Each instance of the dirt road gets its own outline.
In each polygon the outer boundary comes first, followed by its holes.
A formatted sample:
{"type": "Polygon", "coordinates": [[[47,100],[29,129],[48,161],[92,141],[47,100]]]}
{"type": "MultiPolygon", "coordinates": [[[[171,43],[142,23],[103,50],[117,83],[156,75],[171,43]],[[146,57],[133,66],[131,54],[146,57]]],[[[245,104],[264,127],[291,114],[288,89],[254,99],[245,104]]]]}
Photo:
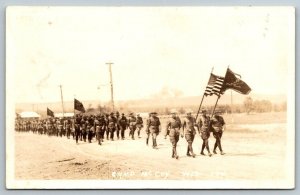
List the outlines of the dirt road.
{"type": "MultiPolygon", "coordinates": [[[[142,139],[131,140],[128,138],[126,140],[106,141],[100,147],[93,139],[93,143],[88,143],[80,142],[77,146],[74,140],[65,138],[51,137],[29,133],[15,133],[15,175],[16,179],[114,179],[112,180],[125,179],[155,180],[172,179],[179,180],[183,179],[196,180],[219,179],[276,179],[285,177],[284,167],[285,149],[286,123],[281,123],[275,124],[240,125],[228,125],[222,139],[223,148],[226,154],[222,156],[218,154],[211,157],[199,155],[202,141],[197,133],[193,146],[196,154],[196,158],[187,157],[185,154],[187,145],[185,139],[180,139],[178,146],[179,161],[171,158],[171,145],[168,138],[166,140],[161,133],[158,138],[158,149],[153,149],[145,144],[145,134],[142,134],[142,139]]],[[[209,142],[211,150],[215,140],[211,134],[209,142]]],[[[125,134],[128,137],[128,129],[125,134]]]]}

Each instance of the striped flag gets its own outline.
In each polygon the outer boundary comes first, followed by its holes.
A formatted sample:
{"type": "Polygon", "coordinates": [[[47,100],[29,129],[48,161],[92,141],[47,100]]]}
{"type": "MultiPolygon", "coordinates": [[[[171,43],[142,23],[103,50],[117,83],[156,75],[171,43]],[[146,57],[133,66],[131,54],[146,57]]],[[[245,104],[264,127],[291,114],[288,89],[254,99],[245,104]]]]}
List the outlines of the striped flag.
{"type": "MultiPolygon", "coordinates": [[[[224,79],[224,77],[218,76],[211,73],[210,78],[208,82],[207,86],[205,90],[204,95],[207,96],[209,95],[210,96],[214,94],[218,96],[220,95],[220,91],[223,85],[224,79]]],[[[222,92],[221,94],[223,94],[222,92]]]]}

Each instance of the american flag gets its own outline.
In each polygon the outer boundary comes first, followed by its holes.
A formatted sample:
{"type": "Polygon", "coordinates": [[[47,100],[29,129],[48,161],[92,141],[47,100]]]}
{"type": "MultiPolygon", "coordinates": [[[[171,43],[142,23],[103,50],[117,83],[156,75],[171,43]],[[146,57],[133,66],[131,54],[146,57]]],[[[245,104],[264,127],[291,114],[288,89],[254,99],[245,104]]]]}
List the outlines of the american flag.
{"type": "Polygon", "coordinates": [[[220,92],[220,91],[223,85],[224,81],[224,77],[218,76],[211,73],[210,78],[208,82],[207,86],[205,90],[204,95],[207,96],[209,95],[210,96],[214,94],[218,96],[224,93],[220,92]]]}

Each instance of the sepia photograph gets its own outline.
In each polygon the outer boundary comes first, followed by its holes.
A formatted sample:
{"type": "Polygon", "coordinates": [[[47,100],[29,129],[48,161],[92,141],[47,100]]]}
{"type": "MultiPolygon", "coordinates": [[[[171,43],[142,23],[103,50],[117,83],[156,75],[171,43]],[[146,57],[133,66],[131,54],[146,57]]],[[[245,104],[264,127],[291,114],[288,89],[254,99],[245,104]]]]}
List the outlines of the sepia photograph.
{"type": "Polygon", "coordinates": [[[6,188],[11,189],[291,189],[295,188],[295,8],[286,6],[266,7],[246,6],[225,7],[177,6],[135,6],[8,6],[6,10],[6,74],[6,188]]]}

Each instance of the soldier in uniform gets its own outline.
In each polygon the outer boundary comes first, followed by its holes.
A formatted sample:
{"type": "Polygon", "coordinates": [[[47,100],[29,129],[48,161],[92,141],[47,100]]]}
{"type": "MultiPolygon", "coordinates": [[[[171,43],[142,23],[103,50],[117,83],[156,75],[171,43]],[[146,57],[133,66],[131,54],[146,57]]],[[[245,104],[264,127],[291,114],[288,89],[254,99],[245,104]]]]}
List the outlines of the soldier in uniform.
{"type": "Polygon", "coordinates": [[[123,141],[125,138],[125,131],[127,127],[127,119],[124,114],[123,112],[122,115],[119,121],[119,123],[121,130],[121,137],[123,141]]]}
{"type": "MultiPolygon", "coordinates": [[[[160,126],[161,124],[156,112],[152,112],[150,117],[148,121],[147,128],[147,134],[150,134],[152,135],[153,146],[151,146],[155,149],[157,149],[157,143],[156,139],[158,134],[159,134],[160,130],[160,126]]],[[[147,139],[149,139],[149,135],[148,135],[147,139]]]]}
{"type": "Polygon", "coordinates": [[[108,141],[109,137],[109,131],[108,127],[109,119],[109,114],[105,114],[106,128],[105,127],[106,133],[106,138],[108,141]]]}
{"type": "Polygon", "coordinates": [[[63,125],[60,119],[57,119],[57,127],[58,131],[57,132],[58,136],[62,137],[63,133],[63,125]]]}
{"type": "Polygon", "coordinates": [[[70,119],[66,119],[65,121],[65,125],[66,135],[68,139],[70,139],[71,131],[71,123],[70,119]]]}
{"type": "Polygon", "coordinates": [[[92,137],[93,139],[94,131],[94,120],[92,116],[90,116],[86,122],[87,124],[87,130],[88,142],[91,143],[92,137]]]}
{"type": "Polygon", "coordinates": [[[221,143],[221,139],[223,132],[225,129],[225,124],[224,120],[222,116],[220,116],[221,112],[220,111],[216,111],[215,114],[212,119],[211,122],[213,134],[214,138],[215,136],[216,141],[214,145],[214,151],[213,149],[214,154],[217,154],[216,149],[218,147],[221,153],[221,155],[223,155],[225,154],[222,149],[221,143]]]}
{"type": "Polygon", "coordinates": [[[96,131],[96,140],[98,141],[98,145],[101,145],[101,140],[102,142],[101,136],[101,132],[102,134],[101,129],[100,122],[100,118],[101,117],[97,116],[94,121],[94,127],[96,131]]]}
{"type": "Polygon", "coordinates": [[[135,131],[137,127],[137,119],[134,115],[133,113],[130,113],[128,121],[130,133],[129,134],[133,140],[135,139],[134,136],[135,131]]]}
{"type": "Polygon", "coordinates": [[[142,117],[140,117],[139,113],[137,116],[137,120],[136,125],[138,132],[138,138],[141,138],[140,133],[140,132],[143,127],[143,121],[142,117]]]}
{"type": "Polygon", "coordinates": [[[187,156],[192,156],[194,159],[196,155],[195,155],[193,151],[192,144],[193,143],[196,132],[195,129],[196,125],[196,121],[194,117],[192,116],[191,112],[188,112],[186,118],[184,119],[183,126],[182,125],[183,130],[181,136],[182,138],[185,134],[186,141],[188,142],[187,152],[187,156]]]}
{"type": "Polygon", "coordinates": [[[83,137],[83,141],[86,142],[86,137],[87,133],[86,124],[85,118],[82,118],[81,123],[81,132],[82,136],[81,141],[83,137]]]}
{"type": "Polygon", "coordinates": [[[177,148],[177,143],[179,140],[181,126],[181,122],[180,118],[176,116],[176,113],[172,113],[172,115],[171,119],[167,122],[165,138],[167,135],[169,131],[170,142],[172,143],[172,158],[174,158],[178,159],[180,157],[177,155],[176,146],[177,148]]]}
{"type": "Polygon", "coordinates": [[[208,152],[208,154],[211,158],[212,154],[210,152],[209,147],[208,140],[210,136],[210,117],[206,115],[207,113],[207,112],[204,108],[202,111],[202,115],[199,120],[199,129],[198,127],[199,133],[203,141],[200,155],[205,155],[204,153],[204,149],[206,148],[208,152]]]}
{"type": "Polygon", "coordinates": [[[116,118],[117,122],[116,127],[116,131],[117,139],[121,138],[120,137],[120,132],[121,128],[119,123],[120,117],[120,115],[118,111],[116,113],[116,118]]]}
{"type": "Polygon", "coordinates": [[[104,115],[101,115],[99,120],[100,130],[100,138],[102,143],[104,140],[104,136],[106,128],[107,124],[106,126],[106,121],[104,117],[104,115]]]}
{"type": "Polygon", "coordinates": [[[76,142],[77,144],[80,137],[81,139],[81,117],[78,115],[76,115],[74,127],[75,131],[75,136],[76,142]]]}
{"type": "Polygon", "coordinates": [[[114,133],[117,127],[117,119],[115,117],[113,111],[108,118],[108,130],[110,134],[110,140],[113,141],[114,139],[114,133]]]}
{"type": "Polygon", "coordinates": [[[150,123],[151,113],[149,113],[149,116],[146,122],[147,126],[146,131],[147,136],[146,141],[146,145],[148,145],[149,141],[150,133],[150,129],[149,131],[148,124],[150,123]]]}

